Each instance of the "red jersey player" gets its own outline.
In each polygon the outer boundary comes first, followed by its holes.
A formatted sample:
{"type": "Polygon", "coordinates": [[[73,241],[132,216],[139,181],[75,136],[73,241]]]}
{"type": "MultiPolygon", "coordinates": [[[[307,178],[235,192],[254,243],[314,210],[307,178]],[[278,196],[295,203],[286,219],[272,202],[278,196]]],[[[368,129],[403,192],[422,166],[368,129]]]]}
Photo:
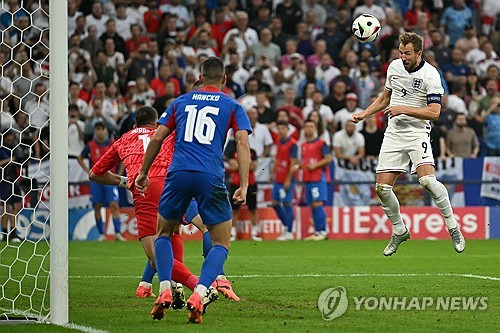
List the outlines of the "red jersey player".
{"type": "MultiPolygon", "coordinates": [[[[136,297],[154,297],[151,286],[152,278],[156,272],[154,258],[154,242],[156,231],[157,211],[161,192],[164,186],[165,176],[170,165],[173,149],[173,142],[175,135],[165,141],[161,148],[161,152],[150,170],[150,182],[148,190],[143,194],[136,191],[134,181],[138,174],[141,166],[144,154],[150,139],[156,131],[157,111],[150,107],[143,107],[135,112],[137,127],[126,133],[112,145],[93,167],[88,177],[93,181],[100,183],[116,185],[130,189],[133,194],[135,215],[137,219],[139,237],[148,260],[142,279],[136,292],[136,297]],[[128,177],[120,176],[109,171],[121,161],[123,162],[128,177]]],[[[193,290],[199,279],[182,263],[183,251],[182,240],[178,234],[172,237],[174,252],[174,266],[172,279],[187,286],[193,290]]],[[[217,293],[213,290],[211,296],[217,293]]]]}

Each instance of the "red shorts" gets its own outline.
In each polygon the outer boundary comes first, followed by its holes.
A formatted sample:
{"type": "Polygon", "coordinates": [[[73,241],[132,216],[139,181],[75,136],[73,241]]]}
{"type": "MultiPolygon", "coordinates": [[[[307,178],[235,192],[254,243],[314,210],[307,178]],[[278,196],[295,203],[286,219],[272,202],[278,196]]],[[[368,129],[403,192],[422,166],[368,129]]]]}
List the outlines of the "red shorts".
{"type": "Polygon", "coordinates": [[[164,187],[165,177],[153,177],[149,179],[149,185],[147,190],[143,196],[133,188],[132,189],[134,205],[134,210],[137,222],[139,238],[140,239],[147,236],[155,235],[157,226],[157,216],[160,197],[164,187]]]}

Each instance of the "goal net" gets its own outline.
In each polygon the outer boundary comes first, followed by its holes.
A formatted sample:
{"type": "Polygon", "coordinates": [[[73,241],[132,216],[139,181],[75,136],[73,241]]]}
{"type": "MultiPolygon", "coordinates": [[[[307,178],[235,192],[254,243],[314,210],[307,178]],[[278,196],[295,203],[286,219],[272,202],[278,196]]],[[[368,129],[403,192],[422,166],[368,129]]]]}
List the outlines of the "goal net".
{"type": "MultiPolygon", "coordinates": [[[[50,296],[51,286],[50,280],[54,278],[53,264],[59,261],[54,259],[53,249],[55,224],[49,225],[49,219],[54,220],[53,207],[55,199],[51,192],[50,174],[58,174],[52,167],[55,162],[50,160],[63,156],[59,163],[66,163],[60,170],[67,169],[66,151],[56,152],[53,138],[58,132],[64,133],[64,127],[60,120],[64,120],[64,115],[54,116],[62,110],[48,107],[58,103],[49,103],[49,92],[52,99],[66,95],[66,88],[53,94],[53,79],[62,69],[50,65],[53,33],[49,29],[49,24],[54,30],[53,17],[49,18],[49,0],[23,1],[2,1],[0,11],[0,63],[1,67],[0,86],[0,127],[0,209],[1,213],[0,266],[0,322],[25,321],[45,321],[50,319],[53,302],[50,296]],[[57,122],[61,130],[55,130],[53,122],[57,122]]],[[[61,286],[67,294],[67,252],[67,242],[56,255],[66,261],[59,267],[61,286]]],[[[67,36],[59,40],[62,50],[66,50],[67,36]]],[[[67,78],[63,76],[61,87],[67,87],[67,78]]],[[[59,141],[66,145],[67,139],[59,135],[59,141]]],[[[58,1],[58,6],[66,7],[64,0],[58,1]]],[[[64,221],[56,226],[63,225],[60,231],[64,232],[64,221]]],[[[64,184],[54,194],[60,194],[64,184]]],[[[61,182],[66,180],[62,171],[61,182]]],[[[67,97],[61,105],[67,105],[67,97]]],[[[66,205],[63,199],[59,205],[66,205]]],[[[65,66],[64,60],[59,66],[65,66]]],[[[56,235],[59,242],[61,237],[56,235]]]]}

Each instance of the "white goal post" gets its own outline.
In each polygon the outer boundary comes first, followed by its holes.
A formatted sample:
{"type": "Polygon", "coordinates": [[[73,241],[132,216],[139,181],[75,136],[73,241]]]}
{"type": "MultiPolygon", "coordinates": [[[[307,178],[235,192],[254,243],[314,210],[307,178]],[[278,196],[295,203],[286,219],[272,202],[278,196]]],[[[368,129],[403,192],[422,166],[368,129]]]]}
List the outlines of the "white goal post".
{"type": "Polygon", "coordinates": [[[50,153],[50,172],[51,176],[50,189],[50,310],[50,321],[56,324],[64,324],[68,322],[68,224],[68,144],[67,140],[68,134],[68,65],[67,0],[57,1],[49,1],[50,9],[49,17],[50,45],[50,153]]]}

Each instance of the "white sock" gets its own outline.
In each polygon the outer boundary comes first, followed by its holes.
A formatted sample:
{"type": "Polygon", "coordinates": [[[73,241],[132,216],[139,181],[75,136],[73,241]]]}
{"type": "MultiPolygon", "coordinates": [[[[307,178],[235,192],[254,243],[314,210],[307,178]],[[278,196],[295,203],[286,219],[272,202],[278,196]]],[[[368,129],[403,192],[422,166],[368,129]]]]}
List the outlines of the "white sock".
{"type": "Polygon", "coordinates": [[[161,281],[160,284],[160,295],[164,290],[168,289],[171,289],[171,281],[167,280],[163,281],[161,281]]]}
{"type": "Polygon", "coordinates": [[[434,175],[427,175],[418,179],[420,183],[424,188],[431,196],[433,200],[436,205],[440,210],[445,220],[448,229],[457,228],[457,223],[455,217],[454,217],[447,190],[445,186],[440,182],[436,179],[434,175]]]}
{"type": "Polygon", "coordinates": [[[198,284],[195,288],[194,292],[197,292],[200,296],[203,299],[205,296],[207,291],[207,287],[204,286],[200,284],[198,284]]]}
{"type": "Polygon", "coordinates": [[[144,281],[141,281],[139,284],[139,286],[141,286],[145,288],[150,289],[152,288],[152,284],[144,281]]]}
{"type": "Polygon", "coordinates": [[[376,192],[382,204],[382,207],[393,226],[394,233],[398,235],[404,234],[407,230],[407,229],[402,220],[400,212],[400,207],[399,202],[395,194],[391,185],[385,184],[380,184],[376,183],[376,192]]]}

